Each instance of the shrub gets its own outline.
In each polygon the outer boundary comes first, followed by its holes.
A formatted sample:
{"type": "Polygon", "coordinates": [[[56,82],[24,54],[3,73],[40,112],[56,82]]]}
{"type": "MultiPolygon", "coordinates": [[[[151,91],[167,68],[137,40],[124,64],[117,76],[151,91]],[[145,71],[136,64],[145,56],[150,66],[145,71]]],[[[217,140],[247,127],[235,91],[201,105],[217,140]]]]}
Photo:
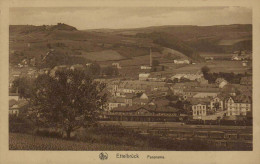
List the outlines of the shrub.
{"type": "Polygon", "coordinates": [[[62,131],[57,130],[45,129],[37,129],[34,134],[40,136],[47,137],[58,138],[62,138],[63,135],[62,131]]]}
{"type": "Polygon", "coordinates": [[[28,133],[32,132],[35,128],[34,124],[29,120],[23,117],[19,116],[18,117],[16,116],[9,116],[9,132],[18,133],[28,133]]]}

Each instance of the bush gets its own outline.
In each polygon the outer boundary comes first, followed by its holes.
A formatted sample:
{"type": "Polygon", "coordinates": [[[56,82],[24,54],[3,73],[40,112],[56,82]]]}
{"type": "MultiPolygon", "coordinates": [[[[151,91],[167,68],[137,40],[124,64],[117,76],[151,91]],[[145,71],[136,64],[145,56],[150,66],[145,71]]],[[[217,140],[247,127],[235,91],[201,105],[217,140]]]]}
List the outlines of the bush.
{"type": "Polygon", "coordinates": [[[46,137],[57,138],[62,138],[63,136],[63,135],[62,131],[57,130],[45,129],[37,129],[34,134],[40,136],[46,137]]]}
{"type": "Polygon", "coordinates": [[[29,120],[23,117],[19,116],[18,117],[16,116],[9,116],[9,132],[16,133],[31,133],[35,128],[34,124],[29,120]]]}

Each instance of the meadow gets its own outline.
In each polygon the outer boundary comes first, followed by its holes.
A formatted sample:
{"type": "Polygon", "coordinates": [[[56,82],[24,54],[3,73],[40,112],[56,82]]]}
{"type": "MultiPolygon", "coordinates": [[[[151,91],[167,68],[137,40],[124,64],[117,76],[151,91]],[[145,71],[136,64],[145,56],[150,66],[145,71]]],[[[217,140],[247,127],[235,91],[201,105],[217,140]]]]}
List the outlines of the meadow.
{"type": "Polygon", "coordinates": [[[105,150],[119,150],[117,151],[123,150],[125,151],[148,150],[147,148],[130,146],[121,145],[105,144],[98,143],[84,142],[68,140],[61,139],[55,138],[44,137],[27,134],[15,133],[10,133],[9,136],[9,149],[12,150],[75,150],[80,151],[87,150],[94,150],[98,151],[105,150]]]}

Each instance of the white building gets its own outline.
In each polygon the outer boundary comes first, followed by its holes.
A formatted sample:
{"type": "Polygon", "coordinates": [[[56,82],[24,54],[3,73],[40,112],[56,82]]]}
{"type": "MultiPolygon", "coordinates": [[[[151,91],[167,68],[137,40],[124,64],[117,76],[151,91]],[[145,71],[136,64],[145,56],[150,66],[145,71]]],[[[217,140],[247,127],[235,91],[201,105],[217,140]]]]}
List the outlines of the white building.
{"type": "Polygon", "coordinates": [[[204,116],[208,115],[207,114],[207,103],[197,103],[199,104],[192,105],[193,116],[194,120],[195,118],[200,119],[204,116]]]}
{"type": "Polygon", "coordinates": [[[140,73],[139,76],[139,80],[144,81],[148,80],[148,78],[150,75],[150,73],[140,73]]]}
{"type": "Polygon", "coordinates": [[[150,66],[141,66],[141,69],[144,70],[151,70],[153,68],[150,66]]]}
{"type": "Polygon", "coordinates": [[[222,88],[228,84],[228,83],[225,79],[225,81],[220,82],[219,87],[220,88],[222,88]]]}
{"type": "Polygon", "coordinates": [[[14,100],[18,101],[19,99],[19,94],[17,93],[9,93],[9,100],[14,100]]]}
{"type": "Polygon", "coordinates": [[[182,60],[174,60],[174,64],[190,64],[190,61],[186,59],[182,60]]]}
{"type": "Polygon", "coordinates": [[[227,108],[227,116],[234,116],[243,115],[243,116],[247,115],[247,112],[251,111],[252,106],[250,97],[244,95],[244,96],[235,97],[231,97],[227,100],[226,104],[227,108]]]}
{"type": "Polygon", "coordinates": [[[189,73],[179,73],[181,74],[176,74],[170,78],[173,80],[176,79],[180,80],[181,78],[185,78],[191,80],[192,81],[197,80],[203,78],[203,74],[201,73],[193,73],[195,74],[189,73]]]}
{"type": "Polygon", "coordinates": [[[215,82],[219,87],[220,88],[222,88],[228,84],[228,82],[223,78],[217,78],[215,82]]]}
{"type": "Polygon", "coordinates": [[[210,104],[210,109],[213,111],[223,111],[224,109],[224,100],[222,98],[218,97],[213,97],[215,98],[211,99],[210,104]]]}
{"type": "Polygon", "coordinates": [[[112,66],[116,67],[117,69],[121,69],[122,68],[119,63],[112,63],[112,66]]]}

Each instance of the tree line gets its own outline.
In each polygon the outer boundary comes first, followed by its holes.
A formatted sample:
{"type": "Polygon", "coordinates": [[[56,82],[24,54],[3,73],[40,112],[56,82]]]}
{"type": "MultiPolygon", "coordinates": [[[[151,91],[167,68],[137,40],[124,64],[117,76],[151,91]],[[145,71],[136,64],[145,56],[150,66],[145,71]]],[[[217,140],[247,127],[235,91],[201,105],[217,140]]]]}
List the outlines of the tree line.
{"type": "Polygon", "coordinates": [[[203,74],[205,79],[208,80],[209,83],[215,83],[216,79],[221,78],[225,79],[228,82],[234,84],[240,84],[240,82],[241,78],[247,76],[251,76],[251,75],[245,72],[246,73],[240,73],[236,74],[233,72],[230,73],[226,72],[221,72],[215,73],[217,72],[210,73],[210,71],[209,67],[205,66],[201,68],[201,70],[203,74]]]}

